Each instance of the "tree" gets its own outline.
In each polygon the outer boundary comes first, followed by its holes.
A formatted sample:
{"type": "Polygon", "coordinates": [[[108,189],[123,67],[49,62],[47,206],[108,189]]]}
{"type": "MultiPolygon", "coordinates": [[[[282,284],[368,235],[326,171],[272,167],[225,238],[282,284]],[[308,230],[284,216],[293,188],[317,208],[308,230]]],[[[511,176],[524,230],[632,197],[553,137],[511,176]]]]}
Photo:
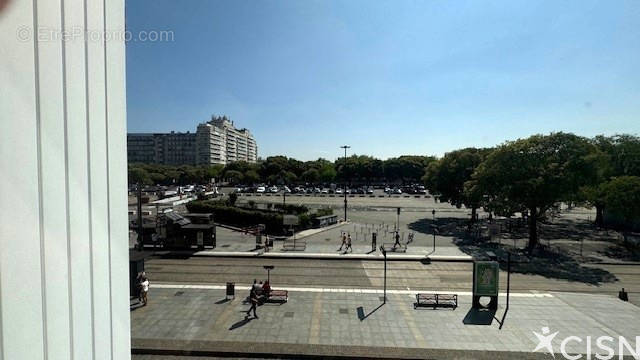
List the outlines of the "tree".
{"type": "Polygon", "coordinates": [[[144,185],[148,185],[152,184],[151,178],[150,177],[146,170],[136,167],[130,167],[128,170],[128,180],[129,184],[134,184],[139,183],[144,185]]]}
{"type": "Polygon", "coordinates": [[[319,173],[319,177],[322,182],[327,183],[333,182],[335,179],[337,174],[336,172],[333,164],[330,163],[325,165],[320,169],[319,173]]]}
{"type": "Polygon", "coordinates": [[[225,171],[225,177],[232,183],[236,184],[240,183],[243,179],[243,175],[240,171],[234,170],[227,170],[229,171],[225,171]]]}
{"type": "Polygon", "coordinates": [[[467,148],[447,153],[440,160],[431,162],[427,167],[423,179],[425,185],[431,193],[436,193],[440,195],[440,200],[448,202],[457,207],[464,205],[472,210],[472,223],[476,218],[476,212],[481,204],[482,196],[471,187],[465,191],[465,183],[472,179],[472,175],[476,169],[481,163],[489,152],[488,149],[467,148]]]}
{"type": "Polygon", "coordinates": [[[211,181],[211,179],[216,179],[220,177],[224,169],[224,165],[218,164],[219,165],[207,166],[205,171],[206,177],[207,182],[211,181]]]}
{"type": "Polygon", "coordinates": [[[596,208],[596,215],[595,222],[599,227],[604,225],[605,198],[605,193],[602,186],[614,177],[625,176],[640,176],[640,138],[629,135],[616,135],[611,137],[597,136],[591,141],[597,148],[596,160],[598,164],[597,178],[593,183],[586,186],[582,189],[582,199],[596,208]]]}
{"type": "Polygon", "coordinates": [[[313,184],[317,182],[319,178],[319,174],[317,169],[311,168],[313,169],[306,170],[301,176],[304,181],[308,183],[313,184]]]}
{"type": "Polygon", "coordinates": [[[640,177],[634,176],[622,176],[614,178],[601,186],[604,202],[608,213],[614,214],[621,218],[623,224],[630,227],[640,220],[640,177]]]}
{"type": "Polygon", "coordinates": [[[283,176],[285,183],[290,185],[295,183],[296,182],[298,178],[294,172],[290,171],[286,171],[283,176]]]}
{"type": "Polygon", "coordinates": [[[506,143],[495,149],[478,167],[473,175],[470,190],[487,196],[489,205],[495,204],[504,208],[528,210],[529,220],[529,250],[533,250],[538,245],[537,223],[554,204],[578,192],[581,186],[589,184],[596,173],[592,155],[596,148],[586,139],[572,134],[562,133],[553,133],[549,135],[535,135],[528,138],[506,143]]]}
{"type": "Polygon", "coordinates": [[[255,184],[259,182],[260,182],[260,177],[257,171],[253,170],[247,170],[244,174],[244,181],[248,184],[255,184]]]}
{"type": "Polygon", "coordinates": [[[167,182],[167,178],[164,174],[156,172],[150,172],[149,175],[150,179],[153,184],[164,184],[167,182]]]}

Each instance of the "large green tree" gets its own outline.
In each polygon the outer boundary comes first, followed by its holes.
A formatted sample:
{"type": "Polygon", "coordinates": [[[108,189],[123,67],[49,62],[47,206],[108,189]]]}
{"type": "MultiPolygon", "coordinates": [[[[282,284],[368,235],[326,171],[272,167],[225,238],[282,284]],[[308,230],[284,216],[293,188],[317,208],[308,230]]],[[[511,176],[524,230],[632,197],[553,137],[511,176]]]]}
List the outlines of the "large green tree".
{"type": "Polygon", "coordinates": [[[549,135],[535,135],[528,138],[506,143],[496,148],[477,168],[473,175],[472,190],[487,196],[489,204],[494,203],[513,210],[518,209],[527,210],[529,218],[529,250],[537,246],[538,240],[537,223],[553,205],[577,193],[581,187],[592,182],[595,175],[595,166],[592,155],[597,149],[586,139],[569,133],[553,133],[549,135]]]}
{"type": "Polygon", "coordinates": [[[440,200],[448,202],[457,207],[465,206],[472,209],[472,221],[476,220],[476,213],[481,204],[482,196],[476,191],[469,190],[465,191],[465,183],[471,179],[474,172],[491,150],[486,149],[467,148],[446,153],[442,159],[432,162],[427,166],[423,180],[426,186],[432,194],[440,194],[440,200]]]}
{"type": "Polygon", "coordinates": [[[142,168],[136,167],[129,167],[128,172],[128,181],[131,185],[139,183],[144,185],[148,185],[152,184],[151,179],[147,171],[142,168]]]}
{"type": "Polygon", "coordinates": [[[603,226],[604,222],[605,200],[606,192],[603,187],[606,184],[614,177],[627,176],[640,176],[640,137],[629,135],[616,135],[611,137],[601,136],[597,136],[592,139],[592,143],[597,147],[598,151],[596,155],[596,160],[598,163],[597,179],[591,184],[586,185],[583,189],[582,193],[584,200],[596,208],[596,214],[595,223],[599,226],[603,226]]]}
{"type": "Polygon", "coordinates": [[[623,176],[616,177],[601,186],[603,195],[604,202],[608,212],[617,215],[624,225],[629,226],[640,221],[640,177],[634,176],[623,176]]]}

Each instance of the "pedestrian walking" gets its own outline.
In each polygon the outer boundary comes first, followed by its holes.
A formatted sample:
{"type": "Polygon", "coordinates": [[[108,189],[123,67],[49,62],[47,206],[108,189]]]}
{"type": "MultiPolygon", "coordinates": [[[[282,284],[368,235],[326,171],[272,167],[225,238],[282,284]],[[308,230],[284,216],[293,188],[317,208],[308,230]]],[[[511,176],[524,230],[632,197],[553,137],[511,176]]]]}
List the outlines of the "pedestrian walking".
{"type": "Polygon", "coordinates": [[[250,292],[250,299],[251,307],[247,310],[246,315],[247,319],[250,315],[251,311],[253,311],[253,316],[257,319],[258,319],[257,312],[256,314],[256,310],[258,303],[258,297],[257,292],[254,290],[253,286],[250,292]]]}
{"type": "Polygon", "coordinates": [[[396,247],[401,245],[400,242],[400,236],[398,231],[396,231],[395,236],[395,241],[393,246],[394,250],[396,247]]]}
{"type": "Polygon", "coordinates": [[[261,287],[262,286],[258,284],[257,279],[254,279],[254,280],[251,290],[254,291],[258,291],[261,287]]]}
{"type": "Polygon", "coordinates": [[[136,278],[136,295],[138,299],[138,302],[141,303],[142,301],[142,286],[143,276],[144,272],[139,272],[136,278]]]}
{"type": "Polygon", "coordinates": [[[147,277],[143,276],[141,284],[141,300],[143,304],[143,306],[147,306],[148,301],[149,281],[147,277]]]}
{"type": "Polygon", "coordinates": [[[343,248],[346,244],[346,235],[343,231],[341,237],[341,244],[339,249],[338,250],[338,251],[342,251],[343,248]]]}
{"type": "Polygon", "coordinates": [[[345,253],[346,253],[348,249],[351,253],[353,251],[352,248],[352,240],[350,234],[347,236],[346,243],[345,253]]]}

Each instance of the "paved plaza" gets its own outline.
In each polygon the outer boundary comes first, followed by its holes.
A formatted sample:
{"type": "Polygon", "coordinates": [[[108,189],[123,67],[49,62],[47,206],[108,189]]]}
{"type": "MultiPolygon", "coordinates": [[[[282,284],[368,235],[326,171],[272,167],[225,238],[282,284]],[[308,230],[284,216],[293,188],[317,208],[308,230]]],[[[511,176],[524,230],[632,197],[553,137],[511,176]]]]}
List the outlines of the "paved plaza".
{"type": "MultiPolygon", "coordinates": [[[[339,347],[344,355],[367,348],[371,355],[379,349],[393,348],[410,350],[405,355],[423,356],[430,350],[497,351],[530,355],[538,342],[534,333],[545,327],[560,333],[553,341],[554,349],[558,350],[562,339],[571,335],[580,337],[623,336],[633,341],[640,332],[640,312],[636,306],[605,295],[529,292],[512,294],[509,309],[505,317],[505,297],[501,295],[499,308],[496,314],[470,311],[471,298],[469,293],[459,292],[459,306],[455,309],[443,308],[435,310],[427,308],[415,310],[413,306],[416,290],[391,290],[386,304],[382,305],[382,291],[378,289],[329,289],[305,288],[291,289],[287,303],[267,303],[258,308],[259,319],[245,318],[247,287],[237,285],[235,299],[225,300],[225,292],[221,286],[169,285],[156,284],[149,293],[149,306],[134,309],[131,314],[133,348],[141,350],[154,348],[180,347],[183,342],[200,342],[201,349],[206,349],[208,344],[217,344],[214,348],[247,352],[295,351],[317,353],[313,345],[339,347]],[[244,342],[260,346],[242,346],[244,342]],[[504,316],[504,325],[499,328],[504,316]]],[[[586,353],[586,343],[571,342],[567,348],[570,353],[586,353]]]]}
{"type": "MultiPolygon", "coordinates": [[[[558,334],[552,343],[557,357],[562,340],[569,336],[596,339],[600,336],[625,337],[633,344],[640,330],[639,264],[634,254],[625,249],[616,232],[597,229],[590,223],[593,210],[567,209],[540,227],[541,242],[547,251],[545,256],[527,258],[522,251],[527,243],[526,226],[503,233],[493,239],[480,241],[469,236],[465,229],[469,211],[433,201],[429,198],[356,198],[349,198],[349,221],[325,228],[304,230],[295,236],[305,249],[286,250],[280,238],[269,252],[257,247],[255,236],[229,227],[217,226],[217,248],[198,252],[160,251],[150,256],[145,267],[152,281],[149,306],[141,307],[132,302],[132,340],[134,359],[178,360],[180,355],[235,357],[297,357],[456,359],[551,359],[544,351],[532,352],[544,327],[558,334]],[[474,258],[486,256],[486,251],[495,251],[502,261],[500,290],[506,289],[506,250],[513,254],[510,307],[507,312],[504,293],[496,313],[471,311],[471,264],[474,258]],[[248,288],[246,282],[256,278],[265,280],[265,265],[276,266],[270,277],[275,287],[289,290],[289,301],[283,304],[269,303],[258,307],[258,319],[246,318],[248,288]],[[420,291],[458,294],[459,306],[455,309],[414,309],[415,294],[420,291]],[[389,252],[388,289],[387,303],[381,306],[384,266],[379,245],[392,245],[397,218],[396,205],[402,207],[398,224],[403,243],[413,236],[405,251],[389,252]],[[346,253],[339,250],[342,231],[351,234],[353,250],[346,253]],[[228,281],[236,282],[236,298],[225,300],[224,283],[228,281]],[[623,286],[629,291],[629,303],[620,301],[615,296],[623,286]],[[377,249],[372,249],[371,238],[373,232],[377,233],[377,249]],[[434,248],[433,223],[438,225],[434,248]]],[[[341,218],[340,198],[304,196],[286,200],[315,208],[331,206],[341,218]]],[[[566,349],[571,353],[587,354],[586,341],[571,341],[566,349]]],[[[263,197],[254,200],[276,202],[278,197],[263,197]]]]}

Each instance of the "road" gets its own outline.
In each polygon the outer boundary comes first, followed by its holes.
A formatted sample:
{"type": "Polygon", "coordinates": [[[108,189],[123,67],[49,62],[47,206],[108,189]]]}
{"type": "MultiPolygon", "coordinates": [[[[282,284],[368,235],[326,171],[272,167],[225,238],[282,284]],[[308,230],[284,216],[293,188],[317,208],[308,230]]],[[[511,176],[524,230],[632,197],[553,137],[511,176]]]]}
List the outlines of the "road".
{"type": "MultiPolygon", "coordinates": [[[[237,258],[219,258],[193,257],[184,259],[156,258],[146,260],[145,269],[153,283],[174,284],[217,284],[222,285],[229,281],[238,284],[250,284],[254,279],[263,280],[268,276],[263,265],[274,265],[275,269],[271,271],[271,286],[282,287],[366,288],[381,288],[383,283],[383,261],[284,259],[237,258]]],[[[436,262],[427,265],[417,261],[389,261],[387,274],[388,288],[406,290],[471,291],[472,263],[436,262]]],[[[554,291],[596,293],[616,295],[622,287],[626,288],[632,303],[640,306],[640,265],[605,265],[582,265],[595,267],[613,274],[617,280],[593,285],[582,282],[548,278],[538,275],[516,273],[511,275],[511,292],[528,292],[532,291],[547,292],[554,291]]],[[[506,272],[500,271],[500,289],[505,292],[507,276],[506,272]]]]}

